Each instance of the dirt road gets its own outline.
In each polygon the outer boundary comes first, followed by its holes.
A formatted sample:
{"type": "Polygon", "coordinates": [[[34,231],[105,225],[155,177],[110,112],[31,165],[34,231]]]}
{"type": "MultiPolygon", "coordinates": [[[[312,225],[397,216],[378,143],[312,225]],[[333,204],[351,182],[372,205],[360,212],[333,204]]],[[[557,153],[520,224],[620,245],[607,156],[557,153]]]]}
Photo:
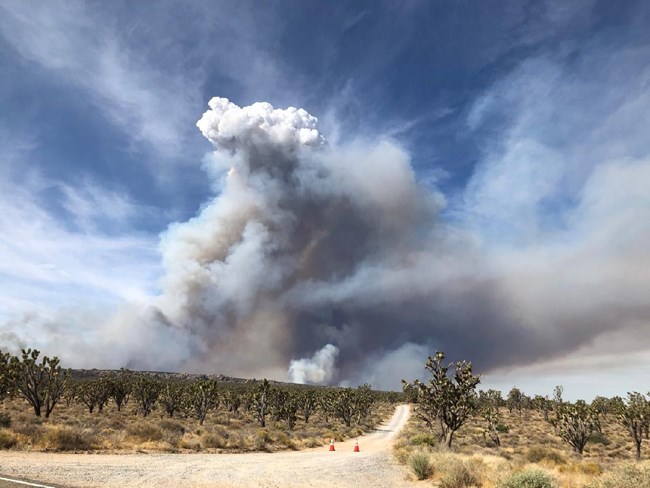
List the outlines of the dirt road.
{"type": "Polygon", "coordinates": [[[390,454],[390,448],[399,430],[405,425],[409,415],[409,406],[400,404],[389,422],[379,427],[377,432],[359,438],[360,453],[353,452],[354,440],[336,444],[336,452],[329,452],[326,447],[295,452],[238,454],[128,454],[123,455],[4,452],[0,454],[0,473],[5,476],[29,479],[71,487],[142,488],[226,488],[259,487],[269,488],[292,487],[409,487],[415,485],[408,481],[406,470],[395,463],[390,454]]]}

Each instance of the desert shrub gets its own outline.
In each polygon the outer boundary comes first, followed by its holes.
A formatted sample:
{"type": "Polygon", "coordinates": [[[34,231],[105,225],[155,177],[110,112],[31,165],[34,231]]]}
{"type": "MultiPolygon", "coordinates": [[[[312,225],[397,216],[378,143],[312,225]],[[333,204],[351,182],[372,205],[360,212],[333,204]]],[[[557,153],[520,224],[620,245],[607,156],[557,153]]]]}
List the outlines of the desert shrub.
{"type": "Polygon", "coordinates": [[[409,465],[418,479],[423,480],[428,479],[433,473],[433,467],[431,464],[429,454],[423,451],[415,451],[409,456],[408,461],[409,465]]]}
{"type": "Polygon", "coordinates": [[[126,422],[122,419],[119,417],[107,416],[105,421],[107,426],[115,430],[125,430],[127,426],[126,422]]]}
{"type": "Polygon", "coordinates": [[[480,487],[482,484],[478,474],[476,466],[458,459],[455,459],[445,468],[444,473],[440,481],[440,488],[461,488],[480,487]]]}
{"type": "Polygon", "coordinates": [[[258,431],[257,439],[263,444],[267,444],[271,441],[271,437],[268,431],[263,429],[263,430],[258,431]]]}
{"type": "Polygon", "coordinates": [[[0,449],[9,449],[14,446],[15,446],[17,442],[15,437],[9,433],[5,431],[0,431],[0,449]]]}
{"type": "Polygon", "coordinates": [[[169,419],[163,419],[158,422],[158,427],[162,428],[163,434],[163,440],[170,444],[172,446],[178,446],[181,439],[185,433],[185,427],[179,422],[169,419]]]}
{"type": "Polygon", "coordinates": [[[414,445],[419,445],[438,446],[439,442],[433,435],[429,434],[418,434],[410,438],[410,442],[414,445]]]}
{"type": "Polygon", "coordinates": [[[141,442],[158,441],[164,440],[165,436],[163,429],[158,426],[149,423],[137,422],[128,426],[127,430],[127,434],[131,437],[141,442]]]}
{"type": "Polygon", "coordinates": [[[607,446],[607,445],[611,444],[611,441],[603,434],[601,432],[595,431],[589,437],[588,441],[589,443],[600,444],[607,446]]]}
{"type": "Polygon", "coordinates": [[[496,425],[495,429],[500,433],[508,433],[510,430],[509,426],[501,423],[500,423],[496,425]]]}
{"type": "Polygon", "coordinates": [[[603,473],[602,467],[598,463],[590,462],[583,462],[585,463],[580,463],[576,465],[576,471],[580,472],[580,473],[594,477],[599,476],[603,473]]]}
{"type": "Polygon", "coordinates": [[[47,449],[52,449],[58,451],[67,451],[88,450],[92,448],[94,441],[93,436],[79,428],[61,427],[56,427],[47,430],[42,437],[42,442],[47,449]]]}
{"type": "Polygon", "coordinates": [[[278,443],[292,450],[297,450],[298,448],[295,442],[283,432],[278,433],[277,441],[278,443]]]}
{"type": "Polygon", "coordinates": [[[180,447],[184,449],[190,449],[195,451],[199,451],[201,450],[201,446],[200,441],[199,441],[195,439],[182,439],[180,442],[180,447]]]}
{"type": "Polygon", "coordinates": [[[618,466],[611,471],[606,473],[597,479],[588,484],[586,488],[646,488],[650,487],[650,463],[646,462],[644,463],[628,463],[618,466]]]}
{"type": "Polygon", "coordinates": [[[557,486],[554,480],[546,473],[540,470],[530,469],[513,474],[499,482],[498,487],[501,488],[554,488],[557,486]]]}
{"type": "Polygon", "coordinates": [[[11,426],[11,419],[9,415],[5,413],[0,413],[0,428],[7,428],[11,426]]]}
{"type": "Polygon", "coordinates": [[[393,454],[396,460],[401,464],[407,464],[411,451],[407,448],[402,445],[395,445],[393,448],[393,454]]]}
{"type": "Polygon", "coordinates": [[[246,442],[244,438],[241,434],[234,434],[229,436],[227,444],[227,447],[230,449],[238,450],[246,448],[246,442]]]}
{"type": "Polygon", "coordinates": [[[201,440],[201,444],[206,448],[216,448],[220,449],[225,448],[227,444],[227,440],[222,436],[219,433],[213,432],[211,433],[207,433],[202,436],[201,440]]]}
{"type": "Polygon", "coordinates": [[[553,449],[547,447],[541,446],[531,446],[526,452],[524,458],[529,462],[534,463],[538,463],[544,460],[551,462],[558,465],[567,463],[563,455],[559,452],[553,449]]]}
{"type": "Polygon", "coordinates": [[[158,425],[161,429],[169,431],[176,431],[180,432],[184,434],[185,432],[185,428],[183,424],[177,421],[170,419],[161,419],[158,423],[158,425]]]}
{"type": "Polygon", "coordinates": [[[303,441],[304,446],[308,448],[314,448],[322,446],[323,444],[321,440],[317,438],[313,437],[309,437],[303,441]]]}
{"type": "Polygon", "coordinates": [[[12,427],[13,432],[22,436],[26,439],[20,442],[35,445],[44,433],[45,429],[42,425],[41,419],[36,417],[31,417],[30,419],[19,423],[16,421],[12,427]]]}

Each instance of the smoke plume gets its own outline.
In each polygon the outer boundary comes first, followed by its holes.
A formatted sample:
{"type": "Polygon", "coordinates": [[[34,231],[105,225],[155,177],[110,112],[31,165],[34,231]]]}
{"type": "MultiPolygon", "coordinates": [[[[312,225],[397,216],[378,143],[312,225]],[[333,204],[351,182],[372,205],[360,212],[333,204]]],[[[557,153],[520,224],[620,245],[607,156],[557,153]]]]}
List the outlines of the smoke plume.
{"type": "Polygon", "coordinates": [[[310,383],[321,384],[330,382],[333,377],[336,358],[339,352],[337,347],[330,344],[328,344],[314,354],[312,358],[305,358],[291,361],[289,367],[288,375],[289,381],[300,384],[310,383]]]}
{"type": "MultiPolygon", "coordinates": [[[[585,287],[578,276],[563,275],[558,268],[558,256],[536,256],[528,249],[503,255],[484,252],[469,226],[440,221],[439,215],[446,202],[440,193],[418,184],[407,152],[391,140],[352,143],[344,147],[331,147],[317,129],[317,119],[300,108],[276,109],[266,102],[242,108],[222,98],[213,98],[197,126],[216,149],[205,165],[219,192],[192,220],[171,225],[161,240],[164,268],[163,292],[147,315],[145,330],[160,330],[167,337],[174,337],[177,351],[168,368],[203,371],[211,370],[244,376],[286,378],[289,363],[289,377],[297,382],[362,381],[377,367],[396,363],[414,343],[419,351],[445,349],[455,357],[470,358],[482,369],[515,364],[526,364],[576,348],[611,327],[611,323],[632,325],[648,313],[647,306],[627,307],[581,294],[585,287]],[[564,297],[574,294],[570,304],[564,297]]],[[[627,292],[635,286],[634,277],[614,270],[616,282],[627,292]]],[[[589,270],[589,254],[575,256],[578,269],[589,270]]],[[[555,249],[569,261],[576,249],[568,247],[555,249]]]]}

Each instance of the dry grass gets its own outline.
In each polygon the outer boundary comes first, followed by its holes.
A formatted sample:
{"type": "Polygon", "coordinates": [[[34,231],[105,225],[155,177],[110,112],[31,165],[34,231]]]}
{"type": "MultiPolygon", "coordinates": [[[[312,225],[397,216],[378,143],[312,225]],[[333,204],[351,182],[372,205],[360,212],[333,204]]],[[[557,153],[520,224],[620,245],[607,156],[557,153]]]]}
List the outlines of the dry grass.
{"type": "Polygon", "coordinates": [[[79,405],[58,405],[49,419],[35,417],[26,404],[19,399],[4,401],[0,415],[8,426],[0,429],[0,449],[56,451],[131,452],[137,451],[156,452],[236,452],[298,450],[326,445],[331,438],[341,441],[370,431],[373,426],[388,418],[394,412],[394,405],[380,403],[375,406],[373,417],[369,425],[348,427],[336,420],[326,421],[320,413],[314,414],[307,425],[299,418],[293,431],[287,430],[285,422],[274,422],[269,417],[265,428],[259,427],[251,413],[228,413],[221,409],[210,412],[202,427],[195,418],[168,418],[159,409],[146,418],[135,414],[130,404],[119,413],[112,403],[101,412],[88,413],[87,409],[79,405]]]}
{"type": "MultiPolygon", "coordinates": [[[[516,481],[526,476],[515,476],[521,472],[537,471],[543,473],[553,480],[553,486],[559,488],[607,488],[617,486],[634,486],[650,488],[650,461],[633,463],[635,454],[633,442],[624,429],[611,419],[602,419],[603,434],[595,436],[587,446],[582,458],[577,457],[566,443],[554,434],[552,426],[543,420],[543,416],[535,412],[526,412],[520,417],[518,413],[509,414],[507,410],[501,412],[504,424],[509,425],[509,431],[501,434],[501,447],[489,447],[483,436],[484,427],[480,418],[474,419],[458,431],[451,452],[440,447],[435,433],[430,431],[425,425],[413,417],[400,436],[394,448],[394,454],[398,461],[407,464],[413,452],[428,452],[429,460],[434,469],[433,485],[441,487],[467,487],[498,488],[510,477],[516,481]]],[[[645,459],[650,459],[650,441],[644,441],[642,454],[645,459]]]]}

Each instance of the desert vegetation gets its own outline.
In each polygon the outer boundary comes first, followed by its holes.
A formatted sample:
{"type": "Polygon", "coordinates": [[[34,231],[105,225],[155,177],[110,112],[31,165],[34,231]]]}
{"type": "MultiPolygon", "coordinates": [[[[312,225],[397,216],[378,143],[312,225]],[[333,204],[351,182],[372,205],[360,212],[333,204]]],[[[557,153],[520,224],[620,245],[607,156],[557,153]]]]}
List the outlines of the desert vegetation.
{"type": "Polygon", "coordinates": [[[27,349],[19,357],[0,352],[0,398],[2,405],[0,416],[0,449],[71,451],[152,451],[181,452],[186,451],[233,452],[292,450],[321,446],[333,439],[339,441],[364,434],[394,411],[393,403],[401,401],[402,393],[373,391],[368,384],[357,388],[337,388],[296,385],[260,380],[240,380],[219,376],[135,372],[129,371],[65,370],[58,359],[40,355],[39,351],[27,349]]]}
{"type": "Polygon", "coordinates": [[[564,389],[558,385],[550,396],[535,395],[531,398],[515,386],[506,394],[496,390],[479,391],[480,377],[472,373],[472,364],[464,361],[445,365],[443,352],[428,359],[425,368],[431,375],[428,381],[404,382],[404,392],[415,413],[394,447],[394,453],[398,460],[408,466],[415,479],[432,481],[435,486],[451,488],[479,487],[492,488],[563,488],[650,487],[650,455],[644,450],[650,424],[650,404],[647,396],[637,392],[630,392],[626,398],[597,396],[590,404],[582,400],[570,402],[563,399],[564,389]]]}

